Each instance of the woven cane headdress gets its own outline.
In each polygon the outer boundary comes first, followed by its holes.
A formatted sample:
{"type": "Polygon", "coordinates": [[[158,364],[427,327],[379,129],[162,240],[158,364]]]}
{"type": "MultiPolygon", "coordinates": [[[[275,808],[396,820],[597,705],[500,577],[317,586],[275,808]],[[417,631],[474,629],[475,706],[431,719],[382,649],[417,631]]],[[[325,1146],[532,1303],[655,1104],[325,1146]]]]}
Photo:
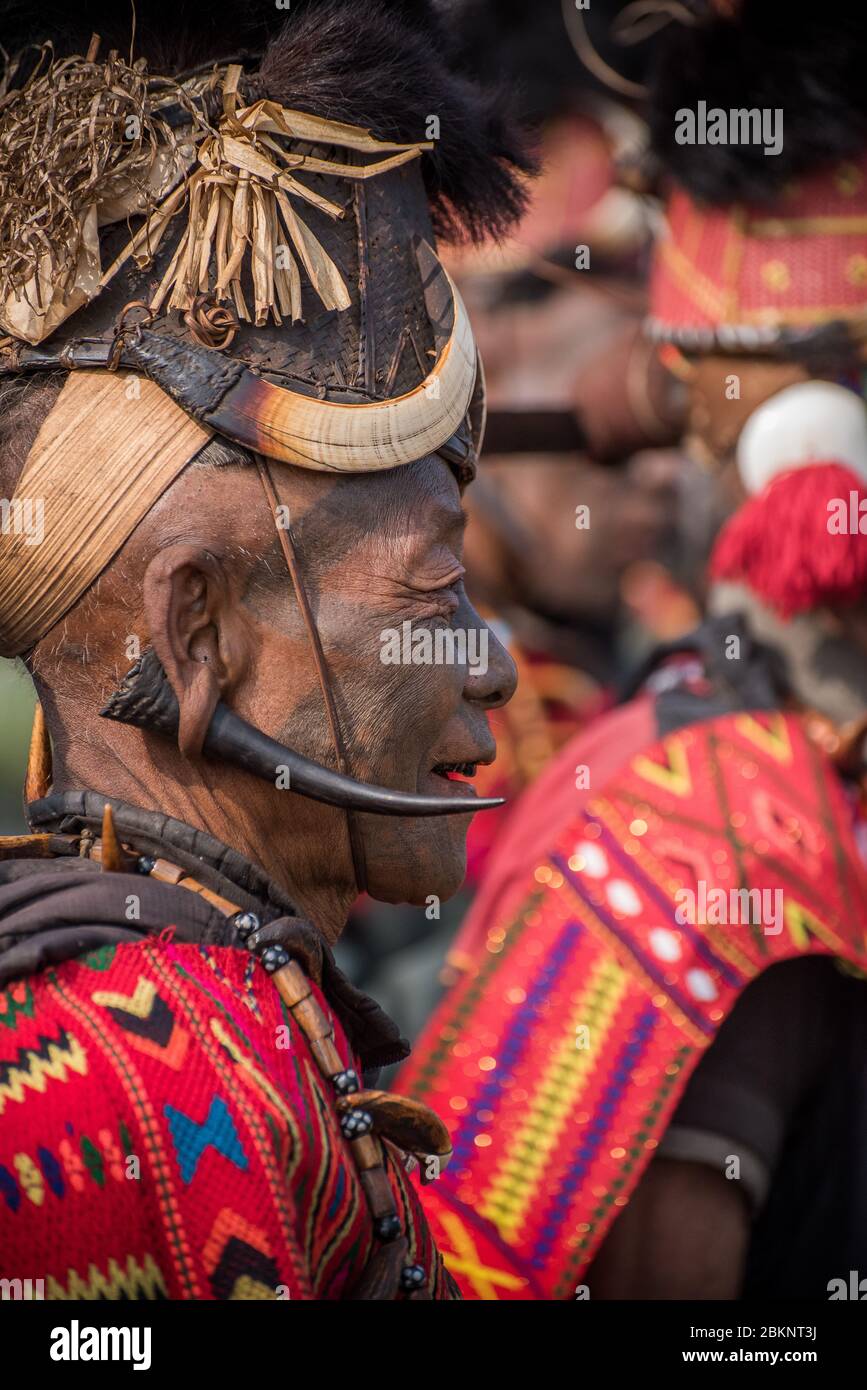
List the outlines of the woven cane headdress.
{"type": "Polygon", "coordinates": [[[430,231],[415,179],[391,184],[402,205],[379,210],[415,223],[389,272],[390,296],[373,283],[369,230],[361,225],[359,190],[416,159],[431,144],[378,141],[363,129],[285,108],[268,99],[244,102],[239,64],[181,83],[147,75],[142,62],[130,66],[115,54],[99,63],[95,44],[86,58],[45,63],[0,105],[0,133],[6,213],[0,233],[0,328],[6,329],[1,370],[52,365],[143,369],[203,423],[219,404],[221,432],[269,455],[303,466],[352,470],[394,466],[441,446],[464,419],[475,381],[475,354],[464,308],[418,232],[430,231]],[[314,321],[352,308],[354,280],[370,313],[395,308],[401,321],[386,381],[376,381],[376,362],[349,362],[347,332],[314,321]],[[208,382],[231,375],[230,387],[199,402],[180,382],[178,343],[208,382]],[[241,324],[264,330],[307,323],[296,335],[249,336],[230,356],[239,369],[227,374],[226,361],[206,354],[233,346],[241,324]],[[326,384],[328,349],[333,350],[332,385],[358,410],[332,412],[326,384]],[[422,288],[434,305],[428,324],[405,315],[422,288]],[[331,252],[316,231],[329,222],[336,225],[331,252]],[[137,288],[139,297],[117,306],[118,283],[124,296],[137,288]],[[408,392],[394,389],[420,372],[422,377],[408,392]],[[116,231],[102,241],[111,259],[101,254],[99,227],[116,231]],[[145,214],[130,237],[129,217],[145,214]]]}

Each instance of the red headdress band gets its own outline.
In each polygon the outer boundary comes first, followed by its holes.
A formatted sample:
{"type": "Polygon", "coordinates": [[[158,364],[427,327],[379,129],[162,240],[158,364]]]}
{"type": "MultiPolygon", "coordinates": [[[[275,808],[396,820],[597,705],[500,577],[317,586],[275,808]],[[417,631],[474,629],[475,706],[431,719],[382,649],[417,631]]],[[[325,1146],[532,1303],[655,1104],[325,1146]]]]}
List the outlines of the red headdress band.
{"type": "Polygon", "coordinates": [[[867,151],[860,158],[816,172],[789,186],[772,209],[742,204],[725,207],[702,207],[680,188],[674,190],[666,210],[666,230],[657,247],[651,286],[651,311],[647,329],[654,339],[701,351],[777,351],[789,340],[800,341],[833,323],[846,325],[860,337],[867,321],[867,151]]]}

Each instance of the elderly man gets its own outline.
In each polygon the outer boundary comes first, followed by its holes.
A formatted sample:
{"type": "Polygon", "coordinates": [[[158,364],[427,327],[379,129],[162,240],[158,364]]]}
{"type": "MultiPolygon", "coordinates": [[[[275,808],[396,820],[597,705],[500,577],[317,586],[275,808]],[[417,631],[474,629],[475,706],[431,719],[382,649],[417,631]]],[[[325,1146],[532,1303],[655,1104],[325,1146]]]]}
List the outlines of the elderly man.
{"type": "Polygon", "coordinates": [[[340,974],[329,950],[360,887],[389,902],[449,896],[461,883],[475,767],[494,755],[485,712],[510,698],[514,667],[467,601],[461,581],[462,491],[473,475],[484,406],[481,374],[466,312],[434,252],[432,226],[476,236],[503,229],[523,204],[517,171],[528,164],[505,121],[444,65],[442,36],[422,6],[410,26],[400,5],[303,4],[270,42],[206,15],[190,40],[158,6],[139,7],[134,47],[109,14],[100,38],[70,37],[10,65],[0,124],[6,203],[0,243],[0,374],[5,378],[1,470],[10,523],[0,540],[0,650],[25,660],[40,698],[25,792],[31,833],[0,844],[0,1274],[44,1280],[47,1297],[371,1298],[455,1296],[404,1172],[407,1155],[447,1160],[447,1132],[432,1111],[377,1090],[363,1072],[406,1055],[396,1027],[340,974]],[[383,660],[390,633],[412,632],[408,662],[383,660]],[[467,642],[432,642],[446,630],[467,642]]]}

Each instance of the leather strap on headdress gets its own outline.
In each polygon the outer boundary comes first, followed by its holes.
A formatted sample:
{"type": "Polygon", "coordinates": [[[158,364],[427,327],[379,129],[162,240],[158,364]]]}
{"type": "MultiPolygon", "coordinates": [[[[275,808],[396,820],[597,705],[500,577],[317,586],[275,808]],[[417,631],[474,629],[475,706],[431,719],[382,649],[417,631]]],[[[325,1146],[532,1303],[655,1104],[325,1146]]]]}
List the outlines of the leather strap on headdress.
{"type": "MultiPolygon", "coordinates": [[[[348,777],[351,773],[320,637],[308,600],[289,528],[279,524],[279,501],[267,461],[264,457],[256,454],[256,463],[260,478],[277,530],[278,537],[308,637],[322,693],[339,771],[348,777]]],[[[346,817],[354,869],[359,892],[365,892],[367,885],[364,845],[355,813],[347,808],[346,817]]]]}

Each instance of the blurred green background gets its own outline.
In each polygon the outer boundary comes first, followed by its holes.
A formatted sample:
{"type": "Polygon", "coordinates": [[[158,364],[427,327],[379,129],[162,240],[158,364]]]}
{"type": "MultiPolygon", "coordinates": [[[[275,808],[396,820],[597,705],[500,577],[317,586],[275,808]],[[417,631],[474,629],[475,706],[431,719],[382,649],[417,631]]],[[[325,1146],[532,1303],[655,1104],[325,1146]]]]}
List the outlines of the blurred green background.
{"type": "Polygon", "coordinates": [[[0,658],[0,834],[19,833],[27,829],[23,813],[22,791],[36,694],[29,676],[21,664],[0,658]]]}

